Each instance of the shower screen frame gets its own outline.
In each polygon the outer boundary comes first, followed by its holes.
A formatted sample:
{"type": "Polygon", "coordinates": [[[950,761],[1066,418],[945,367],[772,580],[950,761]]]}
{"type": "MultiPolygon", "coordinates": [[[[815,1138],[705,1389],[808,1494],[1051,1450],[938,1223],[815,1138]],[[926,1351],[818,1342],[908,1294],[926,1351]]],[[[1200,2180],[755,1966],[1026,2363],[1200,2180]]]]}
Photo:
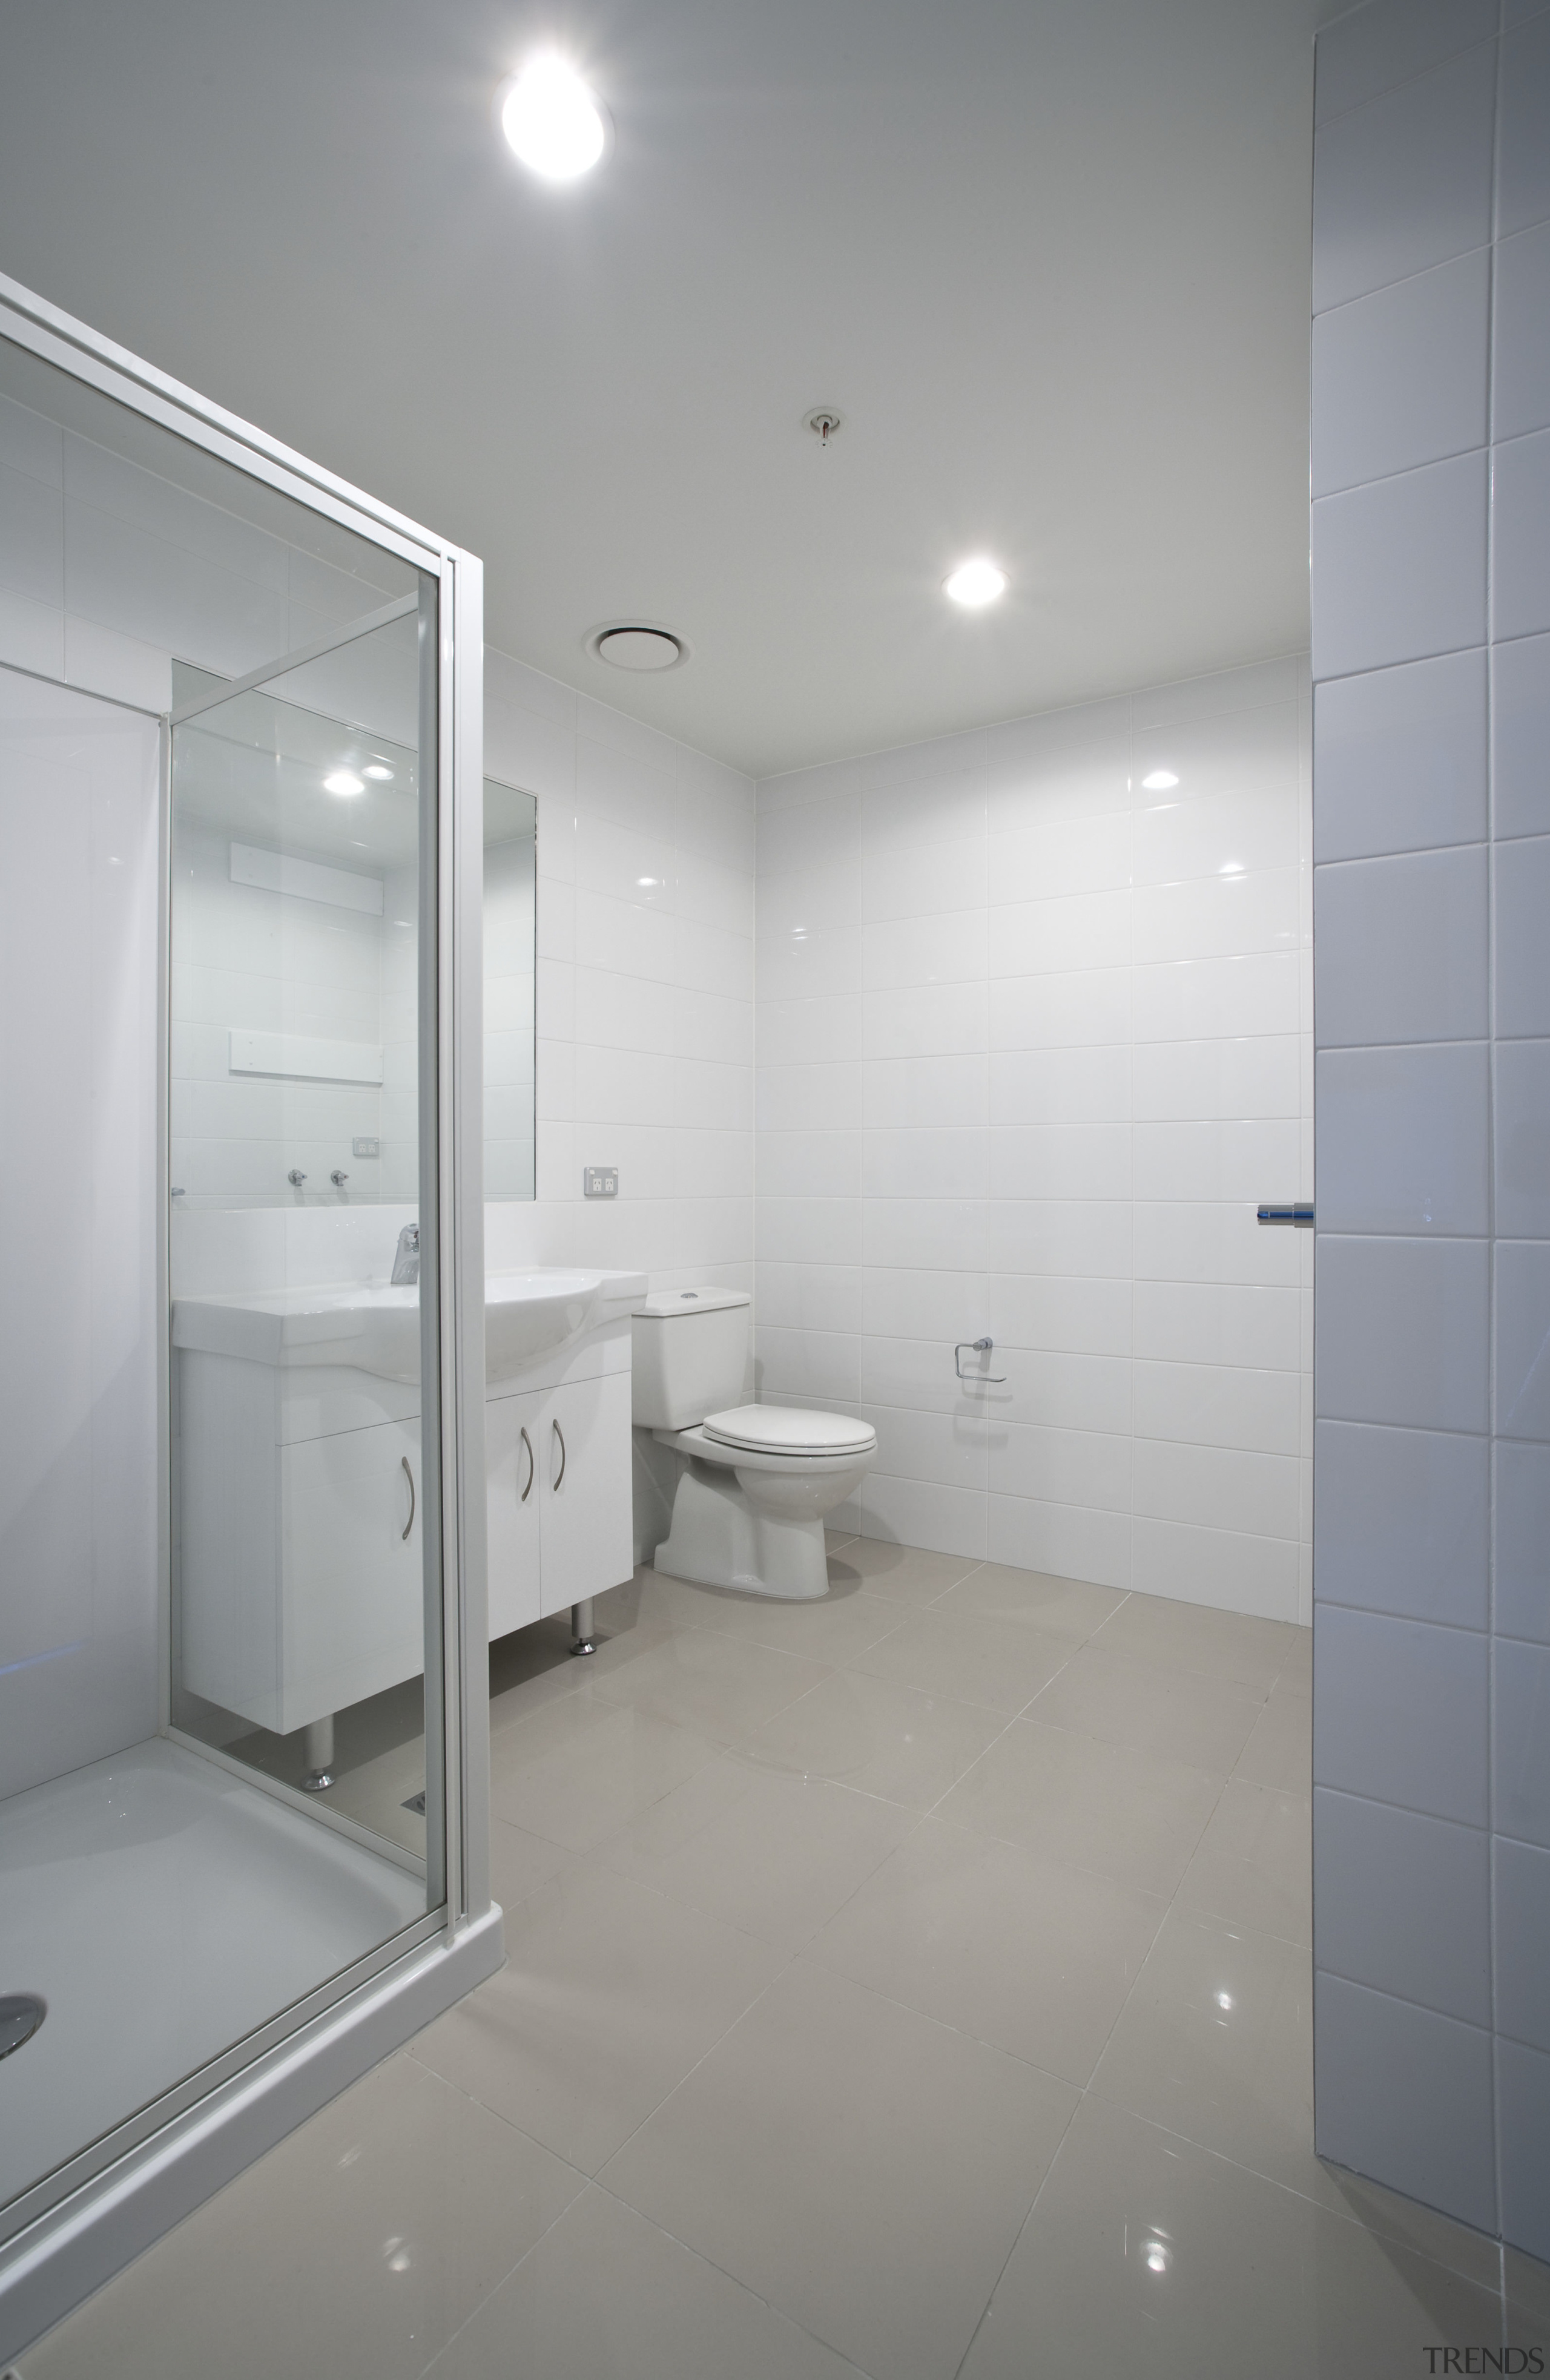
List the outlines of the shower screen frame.
{"type": "MultiPolygon", "coordinates": [[[[37,2332],[299,2120],[501,1962],[500,1913],[490,1905],[484,1469],[484,1294],[482,1174],[482,565],[480,559],[390,509],[0,274],[0,336],[415,568],[435,591],[421,598],[422,687],[435,707],[433,813],[422,836],[421,934],[431,936],[434,956],[422,967],[419,1028],[423,1461],[437,1464],[435,1545],[427,1537],[426,1733],[445,1816],[439,1842],[427,1838],[427,1912],[58,2168],[7,2209],[0,2243],[0,2360],[37,2332]],[[350,2002],[360,2001],[359,2040],[349,2039],[350,2002]]],[[[175,712],[161,721],[157,1291],[164,1326],[157,1380],[158,1504],[163,1733],[210,1754],[170,1726],[170,1322],[168,1087],[171,744],[175,712]]],[[[264,663],[266,680],[306,659],[311,649],[264,663]]]]}

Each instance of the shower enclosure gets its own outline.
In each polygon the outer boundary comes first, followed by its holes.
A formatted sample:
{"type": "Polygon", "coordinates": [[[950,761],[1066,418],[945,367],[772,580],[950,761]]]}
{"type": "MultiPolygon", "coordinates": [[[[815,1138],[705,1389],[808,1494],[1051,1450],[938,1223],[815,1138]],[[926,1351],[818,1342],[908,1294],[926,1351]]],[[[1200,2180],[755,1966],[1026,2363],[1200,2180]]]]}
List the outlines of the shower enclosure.
{"type": "Polygon", "coordinates": [[[10,1029],[0,1068],[8,1137],[0,1209],[0,2362],[287,2130],[500,1963],[500,1918],[488,1895],[482,1425],[481,565],[0,280],[0,976],[10,1029]]]}

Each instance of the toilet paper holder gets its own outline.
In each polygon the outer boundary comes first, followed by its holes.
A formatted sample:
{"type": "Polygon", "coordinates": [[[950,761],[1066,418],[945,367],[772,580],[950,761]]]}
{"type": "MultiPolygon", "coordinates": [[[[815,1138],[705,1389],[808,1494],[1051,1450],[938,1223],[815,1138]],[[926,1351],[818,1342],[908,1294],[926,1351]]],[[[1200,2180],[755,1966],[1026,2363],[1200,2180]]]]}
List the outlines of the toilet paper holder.
{"type": "Polygon", "coordinates": [[[983,1374],[965,1375],[961,1367],[961,1355],[966,1348],[979,1354],[988,1354],[993,1348],[995,1341],[987,1335],[970,1342],[958,1342],[955,1348],[955,1369],[958,1378],[968,1384],[1002,1384],[1008,1376],[992,1376],[983,1374]]]}

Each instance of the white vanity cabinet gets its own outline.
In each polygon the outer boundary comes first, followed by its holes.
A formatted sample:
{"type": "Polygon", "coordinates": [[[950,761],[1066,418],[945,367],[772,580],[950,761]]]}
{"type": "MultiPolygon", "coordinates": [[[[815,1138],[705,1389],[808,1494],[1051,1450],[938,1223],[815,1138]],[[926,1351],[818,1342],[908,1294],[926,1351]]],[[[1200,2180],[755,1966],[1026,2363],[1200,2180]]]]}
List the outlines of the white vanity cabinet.
{"type": "MultiPolygon", "coordinates": [[[[178,1663],[182,1680],[195,1694],[275,1733],[289,1734],[423,1670],[423,1513],[418,1389],[401,1375],[413,1360],[414,1326],[378,1293],[325,1291],[178,1301],[174,1310],[178,1663]],[[409,1330],[407,1362],[392,1332],[409,1330]]],[[[490,1636],[499,1636],[628,1580],[632,1571],[629,1310],[645,1283],[635,1274],[587,1275],[595,1319],[559,1346],[529,1357],[518,1335],[574,1292],[575,1276],[531,1274],[527,1297],[493,1296],[492,1359],[522,1366],[491,1381],[486,1406],[490,1636]]]]}
{"type": "Polygon", "coordinates": [[[530,1392],[491,1399],[486,1407],[488,1512],[489,1630],[492,1639],[604,1591],[629,1578],[634,1565],[630,1497],[630,1381],[629,1373],[616,1370],[530,1392]]]}

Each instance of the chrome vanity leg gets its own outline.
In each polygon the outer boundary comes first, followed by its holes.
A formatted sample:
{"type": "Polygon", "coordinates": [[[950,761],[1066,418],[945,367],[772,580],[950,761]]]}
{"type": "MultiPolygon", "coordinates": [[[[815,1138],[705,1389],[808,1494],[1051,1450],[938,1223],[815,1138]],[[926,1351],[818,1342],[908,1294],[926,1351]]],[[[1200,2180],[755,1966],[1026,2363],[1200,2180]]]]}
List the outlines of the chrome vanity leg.
{"type": "Polygon", "coordinates": [[[572,1641],[568,1651],[574,1656],[592,1655],[596,1650],[592,1598],[589,1597],[572,1605],[572,1641]]]}
{"type": "Polygon", "coordinates": [[[334,1715],[330,1714],[308,1726],[305,1732],[305,1753],[307,1770],[302,1781],[304,1791],[320,1792],[331,1788],[335,1781],[334,1767],[336,1754],[334,1715]]]}

